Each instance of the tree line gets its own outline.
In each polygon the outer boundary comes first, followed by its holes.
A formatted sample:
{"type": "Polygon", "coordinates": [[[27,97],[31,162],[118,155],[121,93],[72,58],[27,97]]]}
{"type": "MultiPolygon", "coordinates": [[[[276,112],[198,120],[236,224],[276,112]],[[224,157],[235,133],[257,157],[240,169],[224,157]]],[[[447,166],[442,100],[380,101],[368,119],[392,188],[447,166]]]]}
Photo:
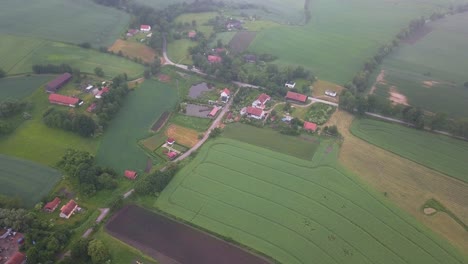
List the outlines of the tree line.
{"type": "Polygon", "coordinates": [[[128,79],[126,74],[120,74],[112,79],[112,83],[111,88],[101,99],[96,102],[96,111],[98,120],[98,124],[104,128],[106,128],[110,122],[115,116],[123,105],[126,97],[130,91],[127,83],[127,79],[128,79]]]}
{"type": "Polygon", "coordinates": [[[92,118],[85,114],[70,111],[66,110],[60,110],[51,106],[43,115],[43,121],[46,126],[54,128],[58,128],[64,130],[72,132],[84,137],[89,137],[93,135],[97,127],[96,123],[92,118]]]}
{"type": "Polygon", "coordinates": [[[27,103],[28,102],[23,102],[16,100],[8,100],[6,101],[0,102],[0,135],[5,135],[10,133],[15,129],[15,125],[14,121],[10,120],[13,117],[18,115],[31,108],[31,104],[27,103]]]}
{"type": "Polygon", "coordinates": [[[36,64],[32,66],[32,69],[34,73],[39,74],[44,74],[49,73],[54,74],[63,73],[67,73],[65,72],[71,73],[73,72],[73,68],[68,64],[63,63],[58,65],[52,64],[36,64]]]}
{"type": "Polygon", "coordinates": [[[164,171],[157,171],[149,175],[145,178],[139,181],[135,185],[135,193],[139,195],[154,195],[160,193],[169,183],[178,170],[178,166],[174,163],[170,163],[164,171]]]}

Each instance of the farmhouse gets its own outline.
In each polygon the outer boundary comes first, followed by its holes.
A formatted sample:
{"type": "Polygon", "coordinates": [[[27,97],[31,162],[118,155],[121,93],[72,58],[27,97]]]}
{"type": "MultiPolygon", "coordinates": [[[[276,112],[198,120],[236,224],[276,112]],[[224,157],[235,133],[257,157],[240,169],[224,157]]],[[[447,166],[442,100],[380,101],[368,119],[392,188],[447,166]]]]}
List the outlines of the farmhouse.
{"type": "Polygon", "coordinates": [[[220,56],[214,55],[208,55],[208,62],[211,63],[220,63],[222,62],[222,58],[220,56]]]}
{"type": "Polygon", "coordinates": [[[78,206],[76,202],[74,200],[70,200],[66,205],[62,206],[60,215],[58,215],[62,218],[64,218],[69,219],[73,213],[77,210],[78,206]]]}
{"type": "Polygon", "coordinates": [[[310,122],[305,121],[303,127],[304,129],[308,131],[315,132],[317,129],[317,124],[310,122]]]}
{"type": "Polygon", "coordinates": [[[71,107],[75,107],[79,105],[83,104],[83,102],[81,99],[73,97],[66,96],[54,93],[49,95],[49,101],[51,104],[55,104],[68,106],[71,107]]]}
{"type": "Polygon", "coordinates": [[[307,101],[308,97],[305,95],[293,92],[288,91],[286,97],[286,99],[295,101],[299,102],[304,103],[307,101]]]}
{"type": "Polygon", "coordinates": [[[52,201],[47,203],[44,207],[44,211],[49,212],[53,212],[57,208],[61,201],[58,197],[55,197],[52,201]]]}
{"type": "Polygon", "coordinates": [[[336,91],[326,90],[325,93],[325,95],[332,97],[336,97],[337,96],[337,92],[336,91]]]}
{"type": "Polygon", "coordinates": [[[137,173],[137,172],[129,170],[125,170],[124,175],[127,178],[131,180],[137,179],[136,178],[138,174],[137,173]]]}
{"type": "Polygon", "coordinates": [[[26,255],[20,252],[16,252],[15,254],[8,259],[5,263],[6,264],[22,264],[26,263],[26,255]]]}
{"type": "Polygon", "coordinates": [[[142,25],[141,24],[140,29],[142,32],[147,32],[151,31],[151,26],[149,25],[142,25]]]}
{"type": "Polygon", "coordinates": [[[171,146],[175,143],[175,139],[173,138],[168,138],[166,141],[167,144],[171,146]]]}
{"type": "Polygon", "coordinates": [[[171,160],[172,160],[178,156],[178,153],[174,151],[168,151],[170,152],[166,153],[167,157],[171,160]]]}
{"type": "Polygon", "coordinates": [[[197,32],[193,30],[188,32],[188,37],[191,39],[195,38],[197,36],[197,32]]]}
{"type": "Polygon", "coordinates": [[[263,109],[265,108],[265,104],[272,98],[270,96],[264,93],[261,93],[258,98],[252,103],[252,107],[263,109]]]}
{"type": "Polygon", "coordinates": [[[97,99],[101,99],[104,94],[108,93],[110,89],[107,87],[105,87],[103,88],[95,94],[95,98],[97,99]]]}
{"type": "Polygon", "coordinates": [[[265,112],[260,108],[252,107],[248,106],[246,110],[247,116],[256,119],[262,119],[264,116],[265,112]]]}
{"type": "Polygon", "coordinates": [[[295,88],[296,83],[291,81],[289,81],[285,83],[285,87],[290,88],[290,89],[295,88]]]}
{"type": "Polygon", "coordinates": [[[221,107],[217,107],[215,106],[208,115],[210,117],[215,117],[220,109],[221,109],[221,107]]]}
{"type": "Polygon", "coordinates": [[[226,88],[222,90],[220,96],[221,97],[221,101],[225,103],[229,100],[230,96],[230,90],[227,88],[226,88]]]}
{"type": "Polygon", "coordinates": [[[65,73],[57,77],[53,80],[46,84],[46,92],[51,93],[55,93],[72,78],[72,75],[69,73],[65,73]]]}

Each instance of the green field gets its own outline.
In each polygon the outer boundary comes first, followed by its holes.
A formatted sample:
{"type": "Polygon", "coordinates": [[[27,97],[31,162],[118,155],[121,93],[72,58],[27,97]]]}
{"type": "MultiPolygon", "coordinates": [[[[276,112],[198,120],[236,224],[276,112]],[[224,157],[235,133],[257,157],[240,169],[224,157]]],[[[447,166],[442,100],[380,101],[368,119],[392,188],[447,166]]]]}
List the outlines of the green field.
{"type": "Polygon", "coordinates": [[[61,174],[57,171],[48,167],[33,162],[2,155],[0,153],[0,194],[12,197],[17,197],[21,198],[25,206],[31,207],[39,201],[44,196],[48,194],[48,193],[59,179],[61,174]]]}
{"type": "Polygon", "coordinates": [[[375,145],[423,165],[463,181],[468,182],[468,176],[467,171],[468,165],[468,143],[464,141],[454,139],[446,136],[434,134],[394,124],[368,119],[356,119],[351,126],[351,131],[354,135],[375,145]]]}
{"type": "Polygon", "coordinates": [[[468,51],[465,47],[468,42],[468,13],[451,16],[429,24],[427,29],[432,31],[412,45],[408,44],[403,45],[395,52],[385,60],[382,68],[385,72],[385,83],[389,86],[394,86],[408,98],[409,104],[421,107],[432,112],[444,112],[454,117],[468,117],[468,109],[466,105],[468,98],[468,89],[462,85],[468,81],[466,69],[468,68],[468,51]],[[436,82],[431,86],[423,82],[436,82]]]}
{"type": "Polygon", "coordinates": [[[206,118],[202,118],[184,115],[182,114],[176,114],[170,119],[170,123],[182,126],[191,129],[193,129],[199,132],[204,132],[207,130],[210,125],[212,121],[212,119],[206,118]]]}
{"type": "Polygon", "coordinates": [[[192,62],[191,56],[188,51],[189,48],[197,45],[197,43],[188,39],[181,39],[179,40],[175,40],[169,43],[167,48],[167,52],[169,57],[173,62],[181,64],[185,64],[189,65],[193,64],[193,60],[192,62]]]}
{"type": "Polygon", "coordinates": [[[237,141],[226,139],[218,139],[207,143],[193,161],[180,171],[157,200],[155,206],[175,216],[234,240],[270,256],[282,263],[355,263],[359,264],[368,263],[464,263],[463,257],[445,242],[411,218],[383,200],[383,196],[380,197],[359,184],[355,178],[344,171],[336,162],[339,148],[335,143],[328,141],[322,143],[311,161],[306,161],[237,141]]]}
{"type": "Polygon", "coordinates": [[[283,135],[276,131],[265,128],[258,128],[253,126],[240,123],[234,123],[226,126],[223,132],[223,136],[228,138],[237,140],[254,145],[290,155],[299,158],[307,160],[311,160],[316,150],[320,143],[320,139],[317,137],[304,136],[298,137],[283,135]]]}
{"type": "Polygon", "coordinates": [[[87,42],[91,43],[95,47],[111,45],[125,29],[130,19],[129,15],[122,11],[115,9],[95,4],[92,0],[43,0],[39,1],[19,0],[3,0],[0,12],[0,34],[10,34],[35,37],[42,39],[47,39],[77,44],[87,42]]]}
{"type": "Polygon", "coordinates": [[[36,75],[34,76],[28,76],[16,77],[0,79],[0,101],[11,98],[11,99],[15,99],[19,100],[24,98],[28,96],[33,93],[36,89],[44,84],[54,76],[40,75],[36,75]]]}
{"type": "Polygon", "coordinates": [[[137,143],[140,140],[149,136],[152,124],[160,117],[163,112],[171,109],[175,104],[177,100],[177,92],[173,84],[162,83],[154,80],[147,80],[127,96],[125,103],[104,134],[96,157],[99,164],[112,167],[120,173],[127,169],[139,171],[144,171],[145,169],[148,157],[145,152],[137,143]]]}
{"type": "Polygon", "coordinates": [[[95,67],[102,67],[107,77],[113,77],[121,73],[127,73],[130,78],[141,76],[144,70],[143,66],[123,58],[103,53],[93,50],[85,49],[72,45],[57,42],[43,41],[38,41],[37,39],[25,37],[18,37],[10,35],[0,35],[0,41],[6,41],[7,45],[0,47],[0,57],[5,59],[0,60],[0,67],[4,69],[8,75],[31,73],[33,64],[57,64],[66,63],[78,68],[83,72],[94,73],[95,67]]]}

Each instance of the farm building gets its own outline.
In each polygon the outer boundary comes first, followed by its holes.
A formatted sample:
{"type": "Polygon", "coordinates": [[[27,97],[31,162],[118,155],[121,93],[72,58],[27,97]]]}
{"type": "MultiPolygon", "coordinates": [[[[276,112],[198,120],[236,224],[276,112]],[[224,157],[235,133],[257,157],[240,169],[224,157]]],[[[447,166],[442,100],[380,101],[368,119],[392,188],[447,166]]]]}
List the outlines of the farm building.
{"type": "Polygon", "coordinates": [[[151,26],[149,25],[142,25],[141,24],[140,29],[142,32],[147,32],[151,31],[151,26]]]}
{"type": "Polygon", "coordinates": [[[251,106],[247,107],[246,112],[247,116],[255,119],[262,119],[264,117],[265,113],[262,108],[250,107],[251,106]]]}
{"type": "Polygon", "coordinates": [[[129,170],[125,170],[124,175],[127,178],[131,180],[137,179],[135,178],[138,176],[137,172],[129,170]]]}
{"type": "Polygon", "coordinates": [[[53,212],[57,208],[61,201],[58,197],[55,197],[52,201],[47,203],[44,207],[44,211],[49,212],[53,212]]]}
{"type": "Polygon", "coordinates": [[[173,138],[168,138],[166,141],[167,144],[171,146],[175,143],[175,139],[173,138]]]}
{"type": "Polygon", "coordinates": [[[69,219],[73,213],[77,210],[78,206],[76,202],[74,200],[70,200],[66,205],[62,206],[61,211],[59,216],[62,218],[64,218],[69,219]]]}
{"type": "Polygon", "coordinates": [[[217,54],[222,54],[224,52],[228,53],[226,52],[228,51],[224,48],[218,48],[214,49],[214,52],[217,54]]]}
{"type": "Polygon", "coordinates": [[[131,37],[137,34],[139,31],[138,29],[130,29],[128,30],[126,35],[129,37],[131,37]]]}
{"type": "Polygon", "coordinates": [[[221,101],[225,103],[229,100],[230,96],[230,90],[228,88],[224,88],[221,92],[220,97],[221,97],[221,101]]]}
{"type": "Polygon", "coordinates": [[[246,54],[248,55],[244,55],[244,57],[243,57],[245,62],[250,63],[254,63],[258,60],[257,59],[256,55],[250,54],[246,54]]]}
{"type": "Polygon", "coordinates": [[[264,93],[263,93],[252,103],[252,107],[264,109],[265,108],[265,104],[272,98],[270,96],[264,93]]]}
{"type": "Polygon", "coordinates": [[[239,30],[243,28],[242,26],[242,22],[238,20],[234,19],[230,19],[225,25],[226,25],[226,29],[230,31],[234,29],[238,29],[239,30]]]}
{"type": "Polygon", "coordinates": [[[8,259],[5,263],[6,264],[22,264],[26,263],[26,255],[20,252],[16,252],[15,254],[8,259]]]}
{"type": "Polygon", "coordinates": [[[305,121],[303,127],[304,129],[308,131],[315,132],[317,129],[317,124],[310,122],[305,121]]]}
{"type": "Polygon", "coordinates": [[[79,105],[83,104],[83,102],[81,99],[73,97],[66,96],[54,93],[49,95],[49,101],[51,104],[55,104],[68,106],[71,107],[75,107],[79,105]]]}
{"type": "Polygon", "coordinates": [[[221,109],[221,107],[217,107],[215,106],[208,115],[210,117],[215,117],[220,109],[221,109]]]}
{"type": "Polygon", "coordinates": [[[197,36],[197,32],[193,30],[188,32],[188,37],[191,39],[195,38],[197,36]]]}
{"type": "Polygon", "coordinates": [[[104,94],[108,93],[110,89],[107,87],[103,87],[102,89],[95,94],[95,98],[97,99],[101,99],[104,94]]]}
{"type": "Polygon", "coordinates": [[[65,73],[57,77],[53,80],[46,84],[46,92],[51,93],[55,93],[72,78],[72,75],[69,73],[65,73]]]}
{"type": "Polygon", "coordinates": [[[208,55],[208,57],[207,58],[209,63],[220,63],[222,62],[222,58],[220,56],[214,55],[208,55]]]}
{"type": "Polygon", "coordinates": [[[295,88],[296,83],[291,81],[289,81],[285,83],[285,87],[290,88],[290,89],[295,88]]]}
{"type": "Polygon", "coordinates": [[[289,91],[286,96],[285,98],[289,100],[297,101],[298,102],[305,103],[307,101],[308,97],[305,95],[289,91]]]}
{"type": "Polygon", "coordinates": [[[178,153],[174,151],[168,151],[170,152],[166,153],[167,157],[171,160],[172,160],[178,156],[178,153]]]}
{"type": "Polygon", "coordinates": [[[337,96],[337,92],[336,91],[326,90],[325,93],[325,95],[332,97],[336,97],[337,96]]]}
{"type": "Polygon", "coordinates": [[[97,106],[96,103],[92,103],[86,110],[87,112],[91,113],[95,110],[97,106]]]}

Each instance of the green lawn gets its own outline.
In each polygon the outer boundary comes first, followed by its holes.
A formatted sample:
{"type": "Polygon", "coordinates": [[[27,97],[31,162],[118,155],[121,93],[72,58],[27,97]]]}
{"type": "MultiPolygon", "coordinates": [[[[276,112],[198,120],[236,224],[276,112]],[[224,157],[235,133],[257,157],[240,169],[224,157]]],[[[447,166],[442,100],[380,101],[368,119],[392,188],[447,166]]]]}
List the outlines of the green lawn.
{"type": "Polygon", "coordinates": [[[100,67],[104,70],[106,77],[113,77],[121,73],[127,73],[130,78],[135,78],[141,76],[144,70],[143,66],[123,58],[88,49],[84,49],[77,46],[57,42],[43,41],[40,42],[35,39],[19,37],[8,35],[0,35],[0,40],[5,40],[12,45],[0,46],[0,57],[7,59],[0,61],[0,67],[4,68],[8,75],[31,73],[33,64],[57,64],[66,63],[78,68],[83,72],[94,73],[95,67],[100,67]],[[30,39],[34,45],[29,43],[30,39]]]}
{"type": "Polygon", "coordinates": [[[0,194],[12,197],[17,197],[21,198],[25,206],[31,207],[38,202],[42,197],[46,195],[60,178],[60,172],[45,166],[29,161],[3,155],[0,154],[0,194]]]}
{"type": "Polygon", "coordinates": [[[212,121],[212,119],[206,118],[201,118],[189,116],[181,114],[175,114],[170,120],[169,122],[173,124],[179,125],[190,129],[193,129],[199,132],[205,132],[208,128],[210,125],[212,121]]]}
{"type": "Polygon", "coordinates": [[[147,80],[127,96],[125,103],[104,134],[96,157],[99,164],[112,167],[120,173],[127,169],[134,170],[141,172],[145,170],[148,157],[144,150],[137,144],[138,141],[149,136],[151,127],[155,120],[159,118],[162,113],[171,109],[175,104],[177,100],[177,92],[174,83],[167,84],[152,80],[147,80]]]}
{"type": "Polygon", "coordinates": [[[92,0],[43,0],[39,1],[19,0],[3,0],[0,12],[0,34],[10,34],[35,37],[42,39],[47,39],[79,44],[85,42],[91,43],[94,47],[107,46],[112,44],[126,28],[130,20],[129,15],[122,11],[116,9],[95,4],[92,0]]]}
{"type": "Polygon", "coordinates": [[[24,98],[32,94],[36,89],[44,84],[49,80],[53,78],[53,76],[43,75],[36,75],[34,76],[27,76],[7,78],[0,79],[0,101],[11,98],[11,99],[15,99],[19,100],[24,98]]]}
{"type": "Polygon", "coordinates": [[[181,39],[179,40],[175,40],[169,43],[167,52],[169,57],[173,62],[181,64],[185,64],[189,65],[193,64],[193,62],[190,55],[188,51],[189,48],[197,45],[197,43],[188,39],[181,39]]]}
{"type": "MultiPolygon", "coordinates": [[[[468,42],[468,14],[464,13],[449,17],[429,24],[432,29],[430,33],[412,45],[408,44],[403,45],[395,52],[385,60],[382,68],[385,72],[385,81],[388,86],[394,86],[407,97],[410,104],[414,106],[418,106],[433,112],[444,112],[454,117],[468,117],[468,109],[466,105],[468,98],[468,89],[462,85],[468,81],[466,69],[468,68],[468,51],[465,47],[468,42]],[[425,85],[424,82],[432,82],[436,82],[431,86],[425,85]]],[[[387,92],[382,96],[388,96],[387,92]]]]}
{"type": "Polygon", "coordinates": [[[218,14],[215,12],[206,12],[202,13],[191,13],[183,14],[179,16],[175,19],[175,23],[187,23],[192,24],[192,21],[196,20],[196,30],[203,33],[207,38],[211,35],[210,34],[214,32],[213,27],[205,24],[211,19],[215,18],[218,14]]]}
{"type": "Polygon", "coordinates": [[[175,177],[153,205],[175,216],[234,240],[272,257],[282,263],[351,263],[387,263],[391,264],[406,263],[464,263],[463,257],[453,248],[415,220],[385,201],[383,197],[368,190],[336,163],[339,148],[337,144],[330,141],[323,141],[311,162],[303,160],[237,141],[222,138],[210,141],[203,147],[193,161],[183,168],[175,177]]]}
{"type": "Polygon", "coordinates": [[[463,181],[468,182],[467,166],[468,162],[468,143],[464,141],[458,140],[448,137],[405,127],[400,125],[367,119],[357,119],[352,123],[351,131],[354,135],[375,145],[423,165],[463,181]]]}
{"type": "Polygon", "coordinates": [[[307,160],[311,160],[319,145],[321,140],[317,137],[306,136],[296,137],[283,135],[276,131],[266,128],[258,128],[253,126],[240,123],[233,123],[225,127],[223,134],[224,137],[241,141],[254,145],[300,158],[307,160]]]}

